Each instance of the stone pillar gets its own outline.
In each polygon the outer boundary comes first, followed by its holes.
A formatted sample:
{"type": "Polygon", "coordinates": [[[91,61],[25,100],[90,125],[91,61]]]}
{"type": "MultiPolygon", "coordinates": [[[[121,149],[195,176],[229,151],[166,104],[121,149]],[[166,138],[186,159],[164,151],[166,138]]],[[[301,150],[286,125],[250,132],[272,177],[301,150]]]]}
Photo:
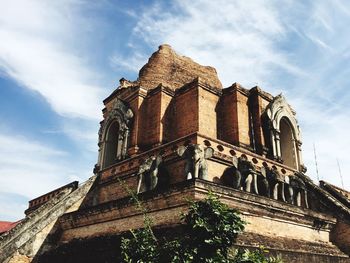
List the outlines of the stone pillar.
{"type": "Polygon", "coordinates": [[[272,128],[271,131],[271,138],[273,151],[273,155],[276,160],[281,160],[281,155],[280,138],[280,132],[276,129],[272,128]]]}
{"type": "Polygon", "coordinates": [[[278,159],[281,159],[281,152],[280,137],[280,131],[276,130],[275,131],[275,136],[276,150],[278,159]]]}
{"type": "Polygon", "coordinates": [[[103,146],[102,142],[99,142],[98,145],[99,149],[98,147],[98,156],[97,165],[99,165],[99,167],[102,167],[102,144],[103,146]]]}
{"type": "Polygon", "coordinates": [[[275,138],[274,130],[271,129],[270,133],[271,143],[272,148],[273,152],[273,157],[276,158],[277,156],[277,152],[275,138]]]}
{"type": "Polygon", "coordinates": [[[297,157],[297,166],[299,171],[302,172],[301,170],[303,166],[302,152],[301,145],[302,147],[302,142],[300,140],[296,140],[295,142],[297,157]]]}
{"type": "Polygon", "coordinates": [[[128,146],[129,133],[129,129],[127,127],[124,131],[123,138],[124,136],[124,139],[122,145],[122,157],[123,159],[126,158],[127,154],[128,146]]]}
{"type": "Polygon", "coordinates": [[[122,151],[125,138],[124,137],[124,129],[121,127],[118,133],[118,139],[117,150],[117,154],[116,159],[118,160],[122,160],[124,156],[123,157],[122,151]]]}
{"type": "Polygon", "coordinates": [[[98,156],[97,165],[100,167],[102,167],[103,153],[103,144],[104,146],[103,139],[103,122],[100,122],[100,128],[98,132],[98,156]]]}

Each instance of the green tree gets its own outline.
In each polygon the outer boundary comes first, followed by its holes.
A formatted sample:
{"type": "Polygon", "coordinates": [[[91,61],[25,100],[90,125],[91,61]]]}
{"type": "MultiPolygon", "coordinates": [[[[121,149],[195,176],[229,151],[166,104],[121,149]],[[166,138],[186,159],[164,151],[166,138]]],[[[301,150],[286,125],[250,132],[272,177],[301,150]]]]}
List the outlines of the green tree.
{"type": "Polygon", "coordinates": [[[152,230],[152,221],[148,214],[148,212],[146,208],[139,199],[136,193],[130,189],[122,182],[121,183],[126,190],[131,196],[132,199],[135,203],[138,210],[142,212],[143,216],[144,228],[135,230],[130,230],[131,238],[122,238],[121,243],[121,250],[122,262],[129,263],[150,263],[159,262],[160,254],[161,249],[159,247],[159,243],[152,230]]]}
{"type": "Polygon", "coordinates": [[[123,237],[121,245],[121,252],[123,263],[155,263],[161,262],[184,263],[236,263],[240,262],[263,263],[273,263],[282,262],[279,258],[267,257],[265,255],[266,251],[262,248],[254,251],[246,250],[234,250],[230,249],[238,235],[244,230],[245,223],[241,218],[237,211],[220,202],[219,198],[210,192],[206,199],[199,201],[194,201],[190,202],[188,213],[182,215],[181,219],[184,225],[186,235],[182,237],[178,237],[172,240],[164,239],[157,239],[152,230],[152,222],[148,216],[147,211],[145,210],[135,194],[132,195],[138,206],[144,214],[144,229],[132,230],[130,238],[123,237]]]}
{"type": "Polygon", "coordinates": [[[182,216],[182,220],[185,224],[186,232],[188,235],[185,240],[182,240],[182,244],[187,248],[192,257],[192,262],[225,262],[228,257],[228,250],[232,245],[238,234],[242,232],[244,229],[245,222],[240,217],[238,212],[219,201],[218,197],[210,193],[204,201],[191,202],[188,213],[182,216]]]}
{"type": "Polygon", "coordinates": [[[263,247],[259,247],[261,248],[252,251],[247,249],[241,250],[234,250],[233,256],[229,257],[232,259],[228,262],[237,263],[282,263],[282,261],[280,257],[267,257],[266,255],[269,251],[264,249],[263,247]]]}

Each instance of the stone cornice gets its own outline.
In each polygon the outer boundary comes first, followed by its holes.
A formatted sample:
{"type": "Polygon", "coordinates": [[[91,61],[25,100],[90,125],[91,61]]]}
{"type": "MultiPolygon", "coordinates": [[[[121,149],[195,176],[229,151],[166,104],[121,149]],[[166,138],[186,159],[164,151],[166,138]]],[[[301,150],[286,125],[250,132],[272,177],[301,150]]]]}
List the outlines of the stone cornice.
{"type": "Polygon", "coordinates": [[[321,180],[320,183],[320,187],[324,189],[335,197],[339,200],[349,208],[350,208],[350,200],[347,196],[346,198],[346,193],[349,194],[349,192],[345,190],[331,184],[321,180]]]}
{"type": "Polygon", "coordinates": [[[197,79],[196,77],[193,81],[186,84],[180,88],[176,90],[175,91],[175,95],[178,95],[183,94],[192,89],[193,88],[202,88],[218,96],[221,96],[222,94],[222,89],[216,88],[217,87],[212,87],[205,83],[198,77],[197,79]]]}
{"type": "Polygon", "coordinates": [[[175,91],[170,88],[166,86],[164,86],[161,84],[155,88],[148,91],[148,96],[152,96],[160,92],[162,92],[172,97],[175,95],[175,91]]]}
{"type": "Polygon", "coordinates": [[[273,99],[274,98],[273,95],[269,94],[269,93],[262,90],[259,86],[257,86],[253,87],[253,88],[249,90],[250,95],[254,95],[254,94],[258,95],[263,98],[269,102],[271,102],[273,99]]]}
{"type": "MultiPolygon", "coordinates": [[[[244,215],[254,215],[274,218],[274,220],[281,220],[296,225],[306,226],[312,228],[314,220],[319,220],[326,223],[323,230],[327,230],[337,222],[335,218],[326,214],[288,204],[284,202],[278,201],[272,199],[227,187],[211,182],[198,179],[193,179],[172,185],[168,190],[151,191],[139,194],[139,197],[149,209],[149,213],[165,210],[170,210],[176,207],[188,207],[185,197],[192,197],[193,200],[199,200],[205,198],[209,190],[219,196],[223,202],[235,207],[244,215]],[[164,199],[166,199],[166,207],[164,207],[164,199]]],[[[141,213],[130,200],[130,196],[120,199],[66,214],[59,219],[63,230],[99,224],[108,221],[131,217],[141,215],[141,213]],[[100,214],[104,214],[103,218],[100,214]]]]}
{"type": "Polygon", "coordinates": [[[241,94],[246,96],[247,98],[249,95],[249,90],[243,87],[238,83],[235,83],[230,86],[230,87],[223,89],[223,95],[231,94],[235,92],[239,92],[241,94]]]}
{"type": "Polygon", "coordinates": [[[147,94],[147,90],[139,86],[131,86],[129,87],[119,87],[114,91],[105,99],[104,98],[103,102],[105,105],[112,100],[117,97],[118,97],[124,100],[130,100],[137,96],[145,97],[147,94]]]}

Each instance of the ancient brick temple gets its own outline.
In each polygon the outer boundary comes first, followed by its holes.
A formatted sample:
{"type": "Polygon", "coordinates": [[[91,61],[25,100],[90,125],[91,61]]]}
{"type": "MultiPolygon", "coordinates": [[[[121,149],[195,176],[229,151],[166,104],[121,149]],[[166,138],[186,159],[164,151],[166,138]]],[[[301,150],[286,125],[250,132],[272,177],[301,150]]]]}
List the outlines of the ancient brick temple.
{"type": "Polygon", "coordinates": [[[248,224],[245,232],[237,240],[236,247],[255,248],[262,244],[273,254],[280,254],[285,262],[350,262],[350,201],[346,191],[331,186],[324,182],[319,187],[307,176],[302,157],[302,140],[295,112],[282,95],[273,96],[257,87],[247,89],[236,83],[224,89],[214,68],[202,66],[185,57],[177,55],[168,45],[162,45],[142,68],[136,81],[120,80],[120,86],[104,100],[103,119],[100,124],[98,162],[94,170],[95,175],[84,185],[70,184],[51,193],[52,198],[41,197],[34,200],[26,218],[5,236],[0,236],[0,251],[8,251],[2,258],[14,262],[20,258],[35,262],[114,262],[117,254],[120,235],[131,229],[143,227],[143,216],[130,200],[127,188],[137,191],[149,210],[157,233],[164,235],[181,233],[180,213],[188,207],[187,199],[202,200],[209,190],[219,195],[222,201],[239,210],[248,224]]]}

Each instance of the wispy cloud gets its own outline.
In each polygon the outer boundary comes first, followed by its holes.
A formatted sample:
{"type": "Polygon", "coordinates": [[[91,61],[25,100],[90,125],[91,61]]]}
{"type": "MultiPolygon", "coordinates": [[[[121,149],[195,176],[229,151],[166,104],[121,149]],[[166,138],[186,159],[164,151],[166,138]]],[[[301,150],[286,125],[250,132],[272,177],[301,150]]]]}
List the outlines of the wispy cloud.
{"type": "Polygon", "coordinates": [[[59,185],[65,179],[64,176],[60,177],[64,170],[61,160],[67,153],[45,146],[38,142],[33,142],[21,136],[15,136],[4,134],[0,134],[0,143],[2,146],[0,150],[0,174],[2,175],[0,178],[1,191],[12,193],[20,193],[24,196],[31,197],[39,191],[43,192],[51,187],[59,185]],[[45,179],[50,177],[50,180],[45,179]]]}
{"type": "MultiPolygon", "coordinates": [[[[46,1],[27,1],[23,0],[5,1],[0,0],[0,77],[14,80],[21,88],[35,91],[31,94],[44,98],[52,110],[49,114],[44,112],[43,114],[58,116],[53,130],[44,126],[42,133],[34,135],[31,131],[12,129],[11,124],[0,123],[0,191],[3,198],[0,198],[0,219],[22,213],[15,209],[23,209],[23,198],[30,199],[74,180],[82,181],[89,176],[97,154],[97,136],[98,122],[101,118],[102,99],[106,94],[100,86],[102,77],[86,54],[96,55],[96,50],[88,50],[96,43],[83,45],[85,40],[97,26],[94,19],[86,19],[83,10],[92,5],[80,0],[46,1]],[[14,213],[8,211],[9,206],[4,204],[10,195],[16,197],[13,204],[14,213]],[[49,137],[52,141],[49,146],[47,143],[49,137]]],[[[37,118],[32,115],[32,122],[37,118]]]]}
{"type": "Polygon", "coordinates": [[[156,47],[161,43],[169,43],[180,53],[190,57],[202,64],[211,65],[217,68],[220,77],[224,84],[228,86],[236,81],[246,85],[262,84],[267,83],[274,67],[281,68],[294,74],[300,73],[299,69],[291,64],[280,52],[276,51],[275,43],[285,35],[285,28],[281,22],[277,8],[271,1],[194,1],[175,1],[170,9],[158,3],[145,9],[133,31],[133,37],[131,41],[136,49],[141,47],[135,43],[141,40],[150,46],[156,47]]]}
{"type": "Polygon", "coordinates": [[[344,57],[350,46],[349,29],[343,25],[350,23],[350,15],[343,11],[350,7],[348,1],[337,1],[335,5],[324,2],[313,3],[308,10],[308,14],[295,25],[303,36],[307,36],[312,42],[299,40],[300,44],[292,50],[299,61],[294,61],[305,71],[306,76],[294,80],[293,85],[288,91],[291,103],[296,108],[303,132],[304,144],[304,159],[309,168],[309,175],[316,179],[315,161],[313,154],[313,143],[315,143],[319,169],[319,176],[323,179],[341,186],[340,177],[336,160],[338,157],[344,179],[345,187],[350,188],[350,158],[346,151],[350,145],[350,141],[347,134],[350,129],[350,110],[348,106],[350,95],[347,89],[349,85],[348,79],[350,64],[349,60],[344,57]]]}
{"type": "Polygon", "coordinates": [[[0,70],[16,81],[22,86],[39,92],[48,102],[56,112],[62,115],[97,119],[100,107],[99,102],[101,91],[95,83],[98,76],[89,69],[86,62],[79,54],[70,48],[68,44],[72,34],[76,33],[72,24],[74,20],[74,6],[78,5],[79,1],[62,1],[59,6],[53,2],[13,0],[1,3],[0,16],[0,70]]]}
{"type": "Polygon", "coordinates": [[[68,153],[57,149],[51,146],[45,145],[41,142],[31,140],[22,136],[12,135],[5,133],[0,133],[0,142],[1,146],[0,151],[0,197],[3,196],[0,200],[0,218],[6,217],[6,203],[1,202],[9,195],[15,196],[21,194],[21,200],[25,199],[29,200],[39,195],[47,192],[63,185],[69,182],[77,179],[81,180],[88,177],[90,173],[77,169],[76,164],[72,165],[69,161],[72,156],[68,153]]]}
{"type": "Polygon", "coordinates": [[[14,194],[3,192],[0,191],[0,216],[1,220],[12,221],[16,221],[20,219],[24,218],[24,212],[28,207],[28,198],[25,197],[20,194],[14,194]]]}
{"type": "MultiPolygon", "coordinates": [[[[62,128],[62,132],[76,143],[77,143],[82,155],[87,154],[94,157],[94,159],[97,158],[98,146],[97,148],[98,136],[98,132],[99,126],[97,122],[93,122],[78,120],[65,120],[62,128]]],[[[93,165],[91,163],[91,168],[93,165]]]]}
{"type": "Polygon", "coordinates": [[[333,49],[323,41],[317,37],[311,35],[307,35],[307,37],[317,45],[321,47],[322,48],[326,49],[332,52],[333,52],[333,49]]]}
{"type": "Polygon", "coordinates": [[[131,57],[119,54],[115,54],[110,57],[110,63],[112,67],[119,71],[124,71],[126,70],[134,72],[138,72],[143,65],[144,65],[148,58],[145,54],[138,51],[136,51],[131,57]]]}

